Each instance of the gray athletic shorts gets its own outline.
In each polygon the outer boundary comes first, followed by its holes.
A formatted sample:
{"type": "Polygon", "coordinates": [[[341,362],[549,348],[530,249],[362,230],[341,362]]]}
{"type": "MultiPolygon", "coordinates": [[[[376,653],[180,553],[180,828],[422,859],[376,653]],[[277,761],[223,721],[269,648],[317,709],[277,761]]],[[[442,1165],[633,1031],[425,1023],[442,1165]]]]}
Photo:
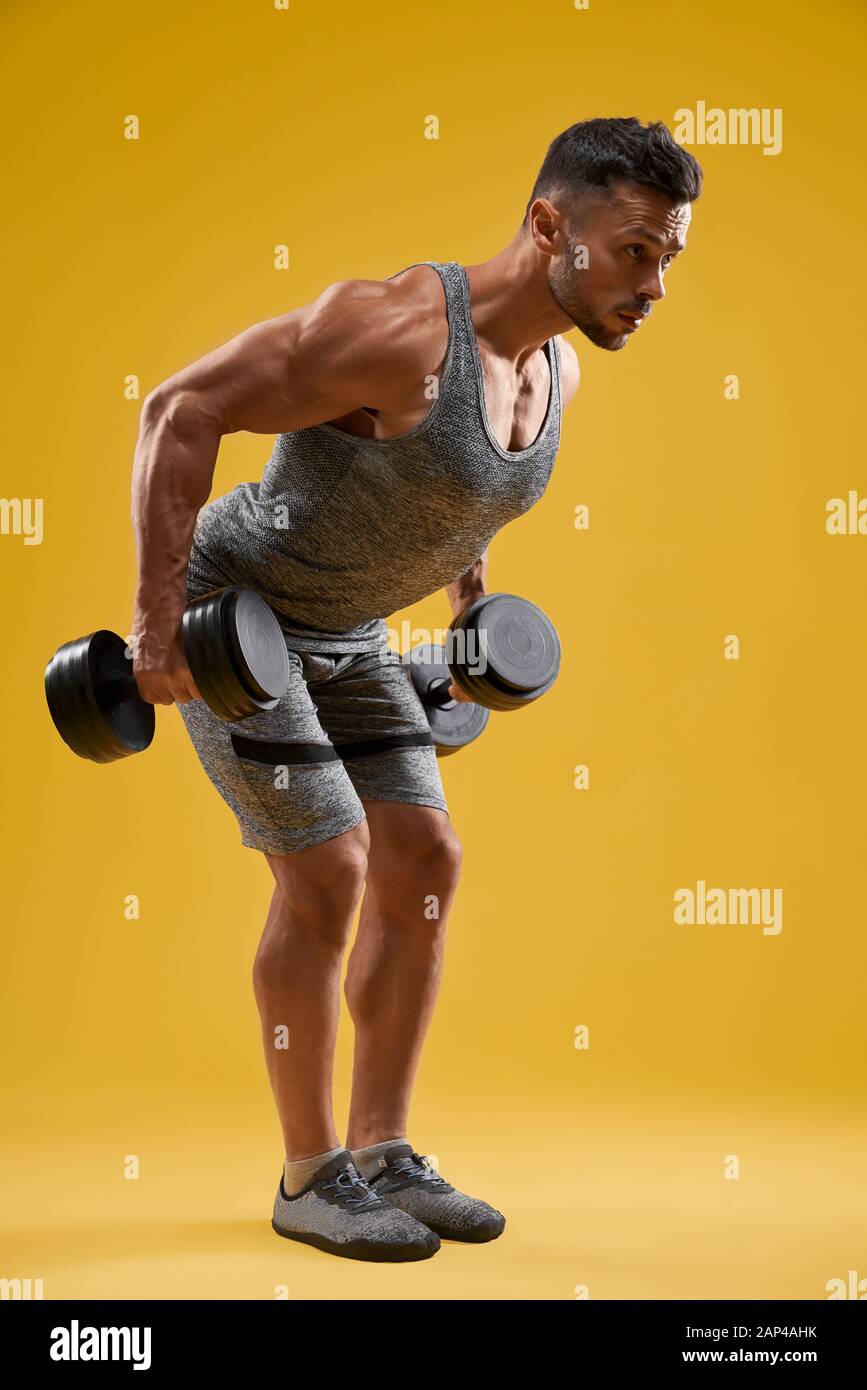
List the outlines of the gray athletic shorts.
{"type": "Polygon", "coordinates": [[[238,819],[243,845],[273,854],[284,854],[307,848],[339,835],[364,819],[363,798],[432,806],[447,812],[446,800],[424,710],[398,654],[385,647],[373,653],[327,654],[293,650],[286,638],[290,664],[290,686],[275,708],[234,723],[219,719],[201,699],[178,707],[206,773],[238,819]]]}

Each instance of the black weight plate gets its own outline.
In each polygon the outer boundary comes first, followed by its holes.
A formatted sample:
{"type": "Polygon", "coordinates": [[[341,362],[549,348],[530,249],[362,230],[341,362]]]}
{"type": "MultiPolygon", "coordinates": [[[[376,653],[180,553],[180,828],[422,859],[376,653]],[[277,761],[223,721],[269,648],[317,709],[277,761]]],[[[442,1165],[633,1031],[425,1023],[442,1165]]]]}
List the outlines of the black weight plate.
{"type": "Polygon", "coordinates": [[[447,677],[451,684],[451,673],[446,662],[446,649],[441,645],[423,644],[414,648],[402,658],[424,707],[438,756],[446,756],[474,741],[486,728],[489,718],[489,710],[477,704],[450,700],[444,706],[430,700],[431,686],[447,677]]]}
{"type": "Polygon", "coordinates": [[[265,600],[252,591],[239,591],[230,609],[226,608],[224,619],[229,637],[236,674],[250,695],[264,708],[271,708],[286,691],[289,681],[289,661],[285,639],[277,619],[265,600]]]}
{"type": "Polygon", "coordinates": [[[449,663],[454,684],[475,700],[481,699],[483,704],[488,707],[484,686],[480,685],[476,668],[483,663],[476,634],[470,629],[465,629],[464,624],[467,617],[472,615],[483,600],[479,600],[463,613],[454,618],[446,634],[445,655],[449,663]]]}
{"type": "Polygon", "coordinates": [[[222,718],[229,719],[234,716],[234,708],[227,690],[224,670],[227,660],[219,612],[224,590],[217,590],[198,597],[187,605],[182,621],[182,640],[187,661],[199,692],[211,709],[222,718]]]}
{"type": "Polygon", "coordinates": [[[46,698],[54,724],[64,741],[77,755],[99,763],[111,762],[145,749],[151,744],[155,728],[154,707],[137,695],[119,700],[117,696],[118,687],[127,682],[132,670],[124,639],[106,630],[100,630],[61,646],[45,670],[46,698]]]}
{"type": "Polygon", "coordinates": [[[197,597],[187,606],[182,623],[182,636],[186,657],[197,687],[209,707],[221,718],[229,721],[242,719],[258,712],[261,708],[243,686],[234,669],[223,614],[240,591],[232,586],[197,597]]]}
{"type": "Polygon", "coordinates": [[[528,702],[531,697],[499,685],[491,676],[486,652],[482,645],[482,639],[475,628],[475,621],[491,596],[485,595],[476,601],[453,620],[447,635],[447,651],[455,683],[470,697],[491,710],[509,710],[528,702]],[[501,692],[508,690],[508,696],[501,692]]]}
{"type": "Polygon", "coordinates": [[[482,649],[486,654],[489,671],[497,681],[519,692],[534,692],[547,685],[559,671],[560,645],[555,628],[541,609],[527,600],[511,595],[491,595],[477,614],[473,625],[480,638],[482,649]]]}
{"type": "Polygon", "coordinates": [[[528,601],[509,594],[483,595],[453,621],[450,632],[454,652],[452,667],[456,682],[467,693],[492,710],[505,711],[520,708],[536,700],[552,686],[559,672],[560,646],[556,631],[542,611],[528,601]]]}
{"type": "Polygon", "coordinates": [[[189,666],[201,695],[218,716],[229,721],[236,721],[275,707],[288,685],[288,656],[281,632],[279,645],[273,639],[273,628],[267,629],[262,609],[279,633],[279,624],[269,608],[257,595],[232,585],[199,597],[191,602],[185,612],[182,626],[183,640],[189,666]],[[267,694],[266,690],[279,690],[276,695],[267,694]],[[235,617],[239,611],[241,616],[240,625],[235,617]],[[280,665],[281,648],[284,667],[280,665]]]}

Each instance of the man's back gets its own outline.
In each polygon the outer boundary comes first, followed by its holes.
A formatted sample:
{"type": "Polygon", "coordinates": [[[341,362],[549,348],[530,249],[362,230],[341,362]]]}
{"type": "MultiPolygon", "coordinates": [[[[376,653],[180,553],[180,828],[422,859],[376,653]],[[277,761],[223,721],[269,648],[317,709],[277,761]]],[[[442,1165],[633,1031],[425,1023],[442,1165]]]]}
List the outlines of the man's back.
{"type": "Polygon", "coordinates": [[[372,651],[384,641],[386,616],[441,588],[470,568],[500,528],[534,504],[546,488],[559,444],[561,415],[559,350],[556,339],[547,340],[548,387],[538,430],[526,448],[505,449],[492,430],[486,407],[484,373],[473,323],[467,277],[459,264],[424,262],[408,272],[429,279],[416,315],[407,317],[404,305],[380,296],[379,311],[391,317],[392,342],[403,337],[403,357],[414,356],[418,402],[408,402],[405,380],[393,394],[379,392],[380,407],[366,407],[279,434],[261,481],[245,483],[200,511],[190,558],[188,596],[231,582],[258,591],[273,608],[296,647],[309,650],[372,651]],[[421,371],[438,348],[440,328],[443,348],[436,370],[421,371]],[[429,298],[430,286],[439,297],[439,319],[429,298]]]}

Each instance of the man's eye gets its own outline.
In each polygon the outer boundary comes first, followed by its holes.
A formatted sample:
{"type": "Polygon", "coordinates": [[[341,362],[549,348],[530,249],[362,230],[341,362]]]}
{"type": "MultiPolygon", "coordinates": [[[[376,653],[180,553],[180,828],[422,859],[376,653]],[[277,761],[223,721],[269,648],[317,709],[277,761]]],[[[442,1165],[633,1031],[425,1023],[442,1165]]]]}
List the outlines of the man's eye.
{"type": "Polygon", "coordinates": [[[631,254],[633,252],[637,252],[639,258],[643,252],[643,246],[639,244],[633,244],[626,247],[627,254],[631,254]]]}
{"type": "Polygon", "coordinates": [[[663,258],[663,262],[666,269],[672,264],[674,258],[672,254],[666,254],[663,258]]]}

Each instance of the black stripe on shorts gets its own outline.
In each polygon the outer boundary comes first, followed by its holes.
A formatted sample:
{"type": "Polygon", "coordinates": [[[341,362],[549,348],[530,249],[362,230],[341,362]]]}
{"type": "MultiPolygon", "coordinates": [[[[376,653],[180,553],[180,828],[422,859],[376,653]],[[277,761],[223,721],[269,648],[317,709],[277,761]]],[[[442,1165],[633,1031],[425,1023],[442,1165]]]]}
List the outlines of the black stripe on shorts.
{"type": "Polygon", "coordinates": [[[330,743],[280,743],[248,738],[232,733],[230,737],[236,754],[240,759],[276,766],[282,765],[329,762],[365,756],[400,748],[433,745],[433,738],[430,731],[403,735],[397,735],[334,745],[330,743]]]}

